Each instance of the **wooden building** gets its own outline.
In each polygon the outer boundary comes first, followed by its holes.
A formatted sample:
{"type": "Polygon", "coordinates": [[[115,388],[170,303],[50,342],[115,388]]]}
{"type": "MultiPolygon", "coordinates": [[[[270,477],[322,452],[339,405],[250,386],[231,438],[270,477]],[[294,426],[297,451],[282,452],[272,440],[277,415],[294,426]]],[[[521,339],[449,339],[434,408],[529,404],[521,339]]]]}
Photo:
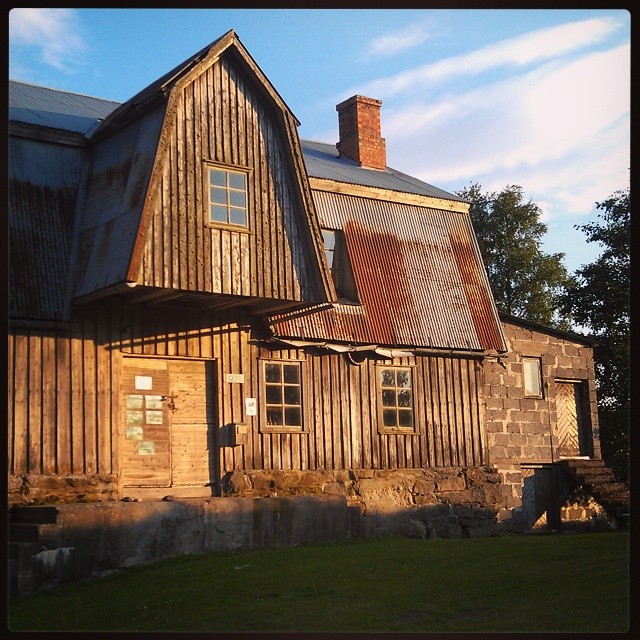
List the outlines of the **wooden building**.
{"type": "MultiPolygon", "coordinates": [[[[10,275],[8,470],[10,503],[164,498],[170,496],[268,495],[277,491],[326,491],[339,485],[350,500],[355,498],[344,477],[393,477],[393,472],[477,469],[500,474],[503,483],[515,465],[555,462],[564,450],[554,425],[561,386],[543,387],[548,378],[579,380],[588,398],[578,454],[599,458],[592,351],[587,340],[566,348],[561,357],[580,359],[570,376],[555,376],[545,353],[531,348],[533,331],[499,319],[471,225],[467,201],[386,166],[385,142],[381,135],[379,101],[357,95],[337,106],[340,135],[337,145],[298,140],[297,120],[232,30],[123,104],[10,81],[9,201],[10,275]],[[520,423],[538,431],[548,449],[522,446],[517,459],[500,449],[513,435],[514,416],[508,401],[537,383],[537,396],[518,408],[520,423]],[[543,368],[522,364],[520,356],[537,358],[543,368]],[[326,473],[321,488],[308,483],[326,473]],[[500,372],[515,357],[508,377],[500,372]]],[[[490,506],[511,512],[521,507],[517,488],[490,506]]]]}

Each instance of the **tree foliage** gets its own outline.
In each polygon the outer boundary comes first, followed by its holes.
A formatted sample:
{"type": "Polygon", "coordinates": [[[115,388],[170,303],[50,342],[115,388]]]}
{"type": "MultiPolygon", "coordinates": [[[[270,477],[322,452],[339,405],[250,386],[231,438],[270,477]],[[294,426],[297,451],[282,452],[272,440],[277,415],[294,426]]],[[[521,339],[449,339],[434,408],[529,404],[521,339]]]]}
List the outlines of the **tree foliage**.
{"type": "Polygon", "coordinates": [[[516,185],[507,186],[499,193],[484,193],[479,184],[473,184],[456,193],[471,203],[471,216],[482,256],[496,303],[499,309],[515,316],[553,326],[569,328],[558,314],[559,302],[570,279],[563,262],[564,253],[546,254],[541,249],[541,242],[548,229],[540,220],[541,210],[534,202],[524,202],[522,188],[516,185]]]}
{"type": "Polygon", "coordinates": [[[595,358],[602,452],[609,465],[623,478],[628,478],[629,451],[630,309],[630,192],[628,187],[625,191],[618,191],[595,206],[601,211],[596,222],[575,226],[586,234],[588,242],[596,242],[603,246],[602,252],[596,260],[576,271],[574,284],[566,293],[563,300],[564,311],[573,318],[573,322],[587,330],[599,343],[595,351],[595,358]]]}

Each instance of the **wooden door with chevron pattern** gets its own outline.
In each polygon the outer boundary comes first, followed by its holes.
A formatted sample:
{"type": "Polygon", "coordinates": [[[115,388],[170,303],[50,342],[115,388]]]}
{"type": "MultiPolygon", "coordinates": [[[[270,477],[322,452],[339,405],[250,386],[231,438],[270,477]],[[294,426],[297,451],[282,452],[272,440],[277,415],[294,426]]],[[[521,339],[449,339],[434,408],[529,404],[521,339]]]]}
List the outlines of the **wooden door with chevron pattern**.
{"type": "Polygon", "coordinates": [[[558,442],[556,453],[558,457],[570,457],[590,455],[589,449],[586,445],[587,440],[586,433],[588,427],[585,418],[582,383],[563,381],[555,381],[557,418],[555,428],[555,433],[558,442]]]}

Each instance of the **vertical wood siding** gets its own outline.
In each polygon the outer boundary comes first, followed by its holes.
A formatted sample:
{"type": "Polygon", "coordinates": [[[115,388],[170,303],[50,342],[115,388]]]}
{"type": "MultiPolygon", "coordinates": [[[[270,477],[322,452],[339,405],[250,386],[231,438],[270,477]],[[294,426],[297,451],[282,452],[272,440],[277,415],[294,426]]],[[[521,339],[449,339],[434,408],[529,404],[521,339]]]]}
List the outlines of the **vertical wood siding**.
{"type": "Polygon", "coordinates": [[[271,351],[252,344],[250,327],[238,317],[211,312],[126,304],[100,305],[77,312],[70,327],[64,330],[13,329],[9,337],[9,472],[13,474],[116,474],[120,472],[121,404],[120,380],[123,356],[195,359],[210,361],[214,379],[208,412],[220,434],[215,436],[218,464],[216,478],[233,469],[403,468],[480,465],[486,463],[481,390],[480,367],[474,359],[428,356],[401,358],[388,363],[412,368],[415,433],[381,433],[378,427],[377,364],[369,359],[359,366],[351,365],[342,355],[310,353],[295,349],[271,351]],[[256,417],[246,416],[245,398],[256,398],[260,407],[265,395],[259,385],[261,358],[303,360],[303,393],[305,397],[304,433],[265,432],[260,411],[256,417]],[[230,446],[222,432],[243,421],[250,429],[244,446],[230,446]],[[244,384],[226,382],[227,373],[244,374],[244,384]]]}
{"type": "Polygon", "coordinates": [[[211,67],[185,86],[179,99],[163,161],[162,175],[154,194],[152,215],[142,260],[141,279],[143,284],[157,287],[233,295],[298,301],[308,294],[312,281],[305,267],[306,258],[301,248],[307,245],[300,225],[305,215],[292,178],[293,169],[286,150],[288,143],[282,124],[267,106],[257,88],[244,78],[228,57],[223,56],[211,67]],[[208,195],[206,189],[206,162],[248,168],[248,229],[208,226],[208,195]]]}

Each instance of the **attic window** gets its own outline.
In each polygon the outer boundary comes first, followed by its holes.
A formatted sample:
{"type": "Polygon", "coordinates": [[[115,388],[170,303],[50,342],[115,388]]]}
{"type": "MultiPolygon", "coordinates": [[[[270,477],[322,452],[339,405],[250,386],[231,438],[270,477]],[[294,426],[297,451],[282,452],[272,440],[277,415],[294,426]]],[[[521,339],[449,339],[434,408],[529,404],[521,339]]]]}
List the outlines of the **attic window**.
{"type": "Polygon", "coordinates": [[[344,234],[341,230],[329,229],[322,229],[322,233],[327,263],[330,270],[339,299],[344,302],[353,303],[359,303],[359,301],[353,273],[347,250],[344,234]]]}
{"type": "Polygon", "coordinates": [[[246,227],[248,223],[248,205],[247,176],[246,172],[216,167],[208,167],[208,193],[209,223],[214,224],[226,224],[246,227]]]}

